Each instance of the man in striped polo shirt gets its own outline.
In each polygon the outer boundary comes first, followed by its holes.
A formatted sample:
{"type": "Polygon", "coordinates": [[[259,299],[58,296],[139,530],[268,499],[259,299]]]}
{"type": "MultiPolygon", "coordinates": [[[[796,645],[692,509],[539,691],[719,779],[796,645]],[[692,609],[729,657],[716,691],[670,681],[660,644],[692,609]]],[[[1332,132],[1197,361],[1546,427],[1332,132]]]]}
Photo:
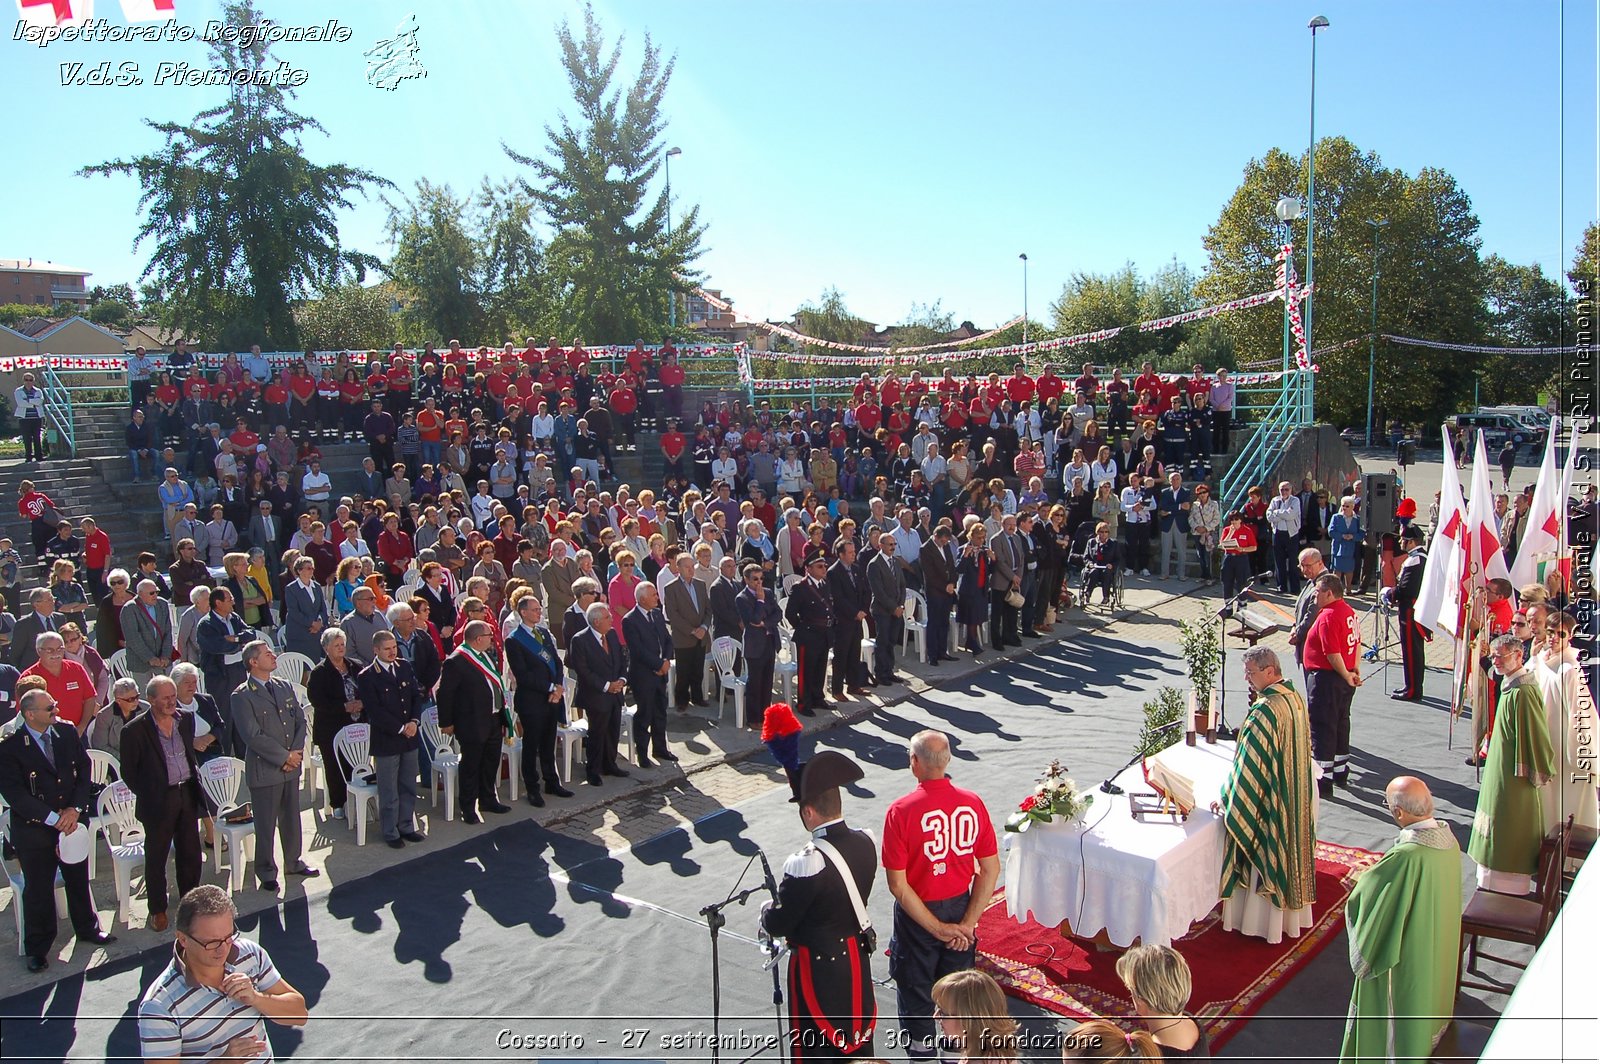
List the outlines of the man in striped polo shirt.
{"type": "Polygon", "coordinates": [[[308,1018],[304,996],[279,975],[266,951],[259,944],[239,936],[235,924],[236,911],[230,897],[221,888],[209,884],[193,888],[179,901],[173,959],[141,999],[138,1022],[143,1060],[161,1062],[222,1057],[268,1064],[274,1059],[267,1039],[265,1019],[288,1026],[303,1026],[308,1018]]]}

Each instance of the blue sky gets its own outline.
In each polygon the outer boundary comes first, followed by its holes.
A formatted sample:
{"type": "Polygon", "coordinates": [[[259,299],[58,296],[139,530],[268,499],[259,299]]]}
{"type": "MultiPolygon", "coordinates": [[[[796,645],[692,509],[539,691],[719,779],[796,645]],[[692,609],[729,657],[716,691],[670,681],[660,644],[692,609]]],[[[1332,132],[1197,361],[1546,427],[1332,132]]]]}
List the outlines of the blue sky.
{"type": "MultiPolygon", "coordinates": [[[[1450,170],[1474,201],[1486,252],[1564,272],[1585,223],[1596,216],[1596,23],[1594,3],[1117,2],[701,2],[604,0],[595,7],[607,30],[627,33],[624,69],[632,69],[647,31],[678,64],[666,102],[676,204],[699,203],[709,228],[703,268],[747,316],[783,316],[834,284],[856,313],[884,324],[936,299],[957,316],[988,327],[1022,311],[1021,251],[1030,255],[1030,311],[1040,319],[1073,271],[1109,271],[1130,260],[1148,271],[1173,258],[1203,268],[1202,238],[1251,160],[1275,146],[1302,153],[1308,140],[1309,17],[1325,13],[1333,25],[1318,34],[1317,134],[1345,136],[1410,174],[1427,165],[1450,170]]],[[[372,2],[337,4],[260,0],[265,15],[283,25],[318,23],[333,14],[354,31],[348,44],[278,44],[273,52],[310,75],[296,102],[330,132],[306,143],[312,158],[373,168],[407,189],[422,175],[464,189],[514,172],[499,141],[532,153],[543,145],[543,126],[571,103],[552,32],[563,16],[582,20],[578,2],[372,2]],[[415,11],[427,77],[385,92],[366,84],[363,51],[415,11]]],[[[78,166],[158,146],[139,118],[186,119],[223,91],[151,85],[158,61],[206,62],[201,44],[26,45],[5,34],[0,79],[19,140],[27,144],[0,173],[0,257],[39,256],[93,270],[92,284],[135,279],[148,257],[131,249],[138,192],[132,179],[79,179],[78,166]],[[137,87],[62,87],[59,64],[137,61],[148,84],[137,87]]],[[[375,200],[344,218],[348,244],[386,256],[382,207],[375,200]]],[[[181,22],[199,26],[221,10],[212,0],[175,0],[181,22]]],[[[96,0],[96,16],[121,24],[117,0],[96,0]]]]}

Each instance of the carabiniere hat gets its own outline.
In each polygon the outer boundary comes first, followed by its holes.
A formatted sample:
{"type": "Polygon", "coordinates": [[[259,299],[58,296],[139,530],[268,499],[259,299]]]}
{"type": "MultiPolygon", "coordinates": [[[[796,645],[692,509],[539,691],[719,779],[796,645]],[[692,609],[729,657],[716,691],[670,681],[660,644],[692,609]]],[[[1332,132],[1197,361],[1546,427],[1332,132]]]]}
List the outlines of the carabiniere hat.
{"type": "Polygon", "coordinates": [[[844,754],[830,750],[823,750],[802,765],[800,771],[799,799],[802,804],[813,801],[825,792],[862,779],[865,775],[860,765],[844,754]]]}

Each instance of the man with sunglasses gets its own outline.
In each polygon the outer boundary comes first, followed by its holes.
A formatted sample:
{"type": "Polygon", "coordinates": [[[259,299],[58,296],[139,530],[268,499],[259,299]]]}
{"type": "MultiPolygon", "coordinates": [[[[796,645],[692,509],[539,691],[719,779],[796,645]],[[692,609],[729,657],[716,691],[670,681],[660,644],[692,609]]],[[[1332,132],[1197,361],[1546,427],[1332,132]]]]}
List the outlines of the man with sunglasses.
{"type": "Polygon", "coordinates": [[[179,903],[172,960],[146,992],[139,1005],[139,1030],[143,1060],[170,1061],[193,1059],[243,1059],[269,1063],[273,1060],[264,1020],[287,1026],[303,1026],[309,1019],[304,996],[279,974],[264,947],[237,934],[235,907],[225,891],[208,883],[186,892],[179,903]]]}
{"type": "Polygon", "coordinates": [[[21,900],[24,927],[22,944],[29,972],[44,971],[56,937],[58,917],[55,899],[55,878],[60,872],[73,925],[81,942],[106,945],[116,939],[100,929],[89,886],[87,861],[69,863],[60,859],[58,842],[76,830],[91,796],[90,761],[77,729],[58,720],[56,699],[46,690],[33,689],[23,693],[19,705],[23,724],[0,744],[0,795],[11,813],[7,834],[18,855],[24,881],[21,900]]]}

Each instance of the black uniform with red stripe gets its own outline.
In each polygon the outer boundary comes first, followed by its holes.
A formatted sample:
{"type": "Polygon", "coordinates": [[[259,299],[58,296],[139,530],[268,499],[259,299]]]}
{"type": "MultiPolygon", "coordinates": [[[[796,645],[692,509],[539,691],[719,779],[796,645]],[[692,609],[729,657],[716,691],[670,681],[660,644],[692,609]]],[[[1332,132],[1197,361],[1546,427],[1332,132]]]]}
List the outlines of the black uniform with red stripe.
{"type": "MultiPolygon", "coordinates": [[[[776,903],[763,914],[763,924],[769,935],[787,937],[790,951],[788,966],[791,1060],[839,1060],[874,1056],[872,1034],[878,1017],[871,972],[871,947],[863,941],[856,912],[838,869],[812,844],[787,859],[776,903]]],[[[864,906],[867,902],[877,872],[877,846],[869,832],[849,828],[841,818],[820,826],[813,834],[834,845],[853,875],[864,906]]]]}
{"type": "Polygon", "coordinates": [[[1410,551],[1398,574],[1393,599],[1399,614],[1399,635],[1402,653],[1403,687],[1393,694],[1404,700],[1420,701],[1423,697],[1424,643],[1426,631],[1415,619],[1415,607],[1421,589],[1426,559],[1426,552],[1419,547],[1410,551]]]}
{"type": "Polygon", "coordinates": [[[804,713],[826,708],[824,681],[834,613],[831,594],[819,566],[807,566],[818,569],[815,582],[809,576],[796,584],[790,592],[785,608],[785,617],[790,623],[796,645],[800,711],[804,713]]]}

